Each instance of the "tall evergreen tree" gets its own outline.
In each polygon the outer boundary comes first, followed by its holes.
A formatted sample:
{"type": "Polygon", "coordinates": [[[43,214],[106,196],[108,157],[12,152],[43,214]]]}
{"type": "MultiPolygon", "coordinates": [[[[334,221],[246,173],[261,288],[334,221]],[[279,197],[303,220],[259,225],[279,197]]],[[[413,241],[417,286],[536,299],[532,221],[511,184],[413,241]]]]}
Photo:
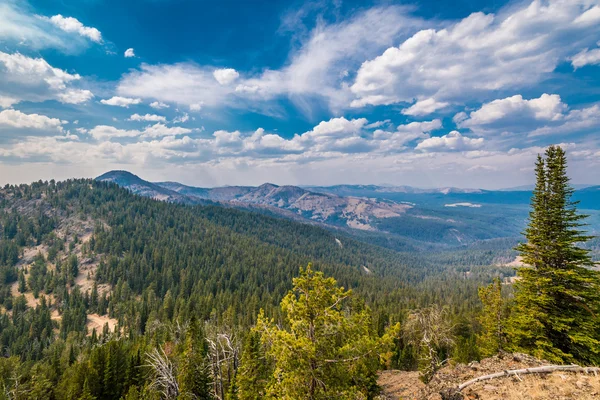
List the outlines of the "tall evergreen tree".
{"type": "Polygon", "coordinates": [[[266,386],[269,374],[269,367],[267,360],[260,342],[260,336],[259,332],[252,330],[248,335],[246,339],[241,360],[241,364],[237,380],[239,387],[238,396],[240,400],[258,400],[264,398],[266,386]]]}
{"type": "Polygon", "coordinates": [[[478,319],[483,329],[482,333],[477,336],[477,343],[482,356],[487,357],[494,355],[505,348],[506,342],[506,303],[502,296],[502,283],[499,278],[495,278],[493,282],[486,287],[481,287],[478,291],[479,297],[483,305],[482,311],[478,319]]]}
{"type": "Polygon", "coordinates": [[[178,369],[179,373],[177,377],[177,381],[179,385],[181,399],[212,399],[210,374],[206,360],[207,350],[206,340],[197,320],[193,318],[190,323],[190,326],[186,335],[183,351],[180,357],[178,369]]]}
{"type": "Polygon", "coordinates": [[[600,274],[589,267],[594,266],[587,250],[578,246],[591,238],[582,232],[584,215],[577,214],[576,203],[571,198],[574,191],[569,185],[566,156],[564,150],[557,146],[549,146],[544,157],[538,156],[536,167],[536,186],[533,194],[529,225],[525,232],[527,242],[520,244],[517,248],[526,267],[519,269],[518,274],[520,278],[516,285],[515,304],[510,321],[509,332],[513,348],[556,362],[579,362],[587,364],[600,364],[600,274]]]}

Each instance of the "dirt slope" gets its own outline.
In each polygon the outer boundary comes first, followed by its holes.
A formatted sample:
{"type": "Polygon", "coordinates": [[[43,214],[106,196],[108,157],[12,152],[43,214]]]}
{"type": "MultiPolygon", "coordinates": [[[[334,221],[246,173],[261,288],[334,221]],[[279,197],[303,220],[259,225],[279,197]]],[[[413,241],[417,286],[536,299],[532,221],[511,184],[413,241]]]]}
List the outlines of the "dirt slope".
{"type": "Polygon", "coordinates": [[[380,374],[379,383],[383,390],[382,399],[389,400],[403,399],[428,400],[460,400],[464,399],[495,400],[584,400],[600,399],[600,375],[559,371],[548,374],[531,374],[514,377],[504,377],[474,384],[466,388],[459,394],[454,390],[458,385],[476,377],[507,370],[535,367],[549,364],[526,355],[518,354],[504,354],[467,365],[448,366],[439,371],[428,385],[423,384],[418,378],[418,373],[402,371],[385,371],[380,374]]]}

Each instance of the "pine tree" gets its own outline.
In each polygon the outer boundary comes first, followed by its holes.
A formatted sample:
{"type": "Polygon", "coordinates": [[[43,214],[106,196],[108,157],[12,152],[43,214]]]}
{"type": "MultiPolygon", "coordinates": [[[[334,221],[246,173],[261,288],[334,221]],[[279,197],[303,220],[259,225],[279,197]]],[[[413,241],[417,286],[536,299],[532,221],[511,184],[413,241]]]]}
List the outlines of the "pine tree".
{"type": "Polygon", "coordinates": [[[238,394],[239,400],[258,400],[264,398],[266,385],[269,373],[269,367],[267,360],[260,342],[260,334],[254,330],[249,333],[244,346],[241,360],[241,364],[238,375],[237,380],[239,388],[238,394]]]}
{"type": "Polygon", "coordinates": [[[482,311],[478,319],[482,327],[482,333],[477,336],[477,342],[480,352],[483,357],[488,357],[496,354],[500,351],[505,349],[506,339],[506,303],[502,296],[502,284],[500,278],[495,278],[493,282],[486,287],[480,287],[478,291],[479,297],[483,305],[482,311]]]}
{"type": "Polygon", "coordinates": [[[578,362],[588,364],[600,364],[600,274],[590,268],[593,263],[587,251],[577,245],[591,239],[581,231],[584,216],[577,213],[576,206],[578,202],[570,200],[574,191],[570,186],[566,171],[567,165],[565,152],[559,146],[549,146],[544,157],[538,156],[536,167],[536,186],[533,194],[529,225],[525,231],[526,243],[521,243],[517,248],[526,267],[518,269],[519,280],[516,284],[515,304],[509,324],[509,334],[514,350],[523,351],[554,362],[578,362]]]}
{"type": "Polygon", "coordinates": [[[337,286],[336,279],[324,277],[323,273],[314,271],[310,265],[305,269],[301,269],[300,277],[293,279],[294,287],[281,302],[281,308],[285,316],[284,329],[265,317],[262,311],[259,316],[256,329],[261,333],[261,342],[267,346],[266,354],[274,360],[275,367],[267,388],[267,397],[286,399],[351,399],[372,396],[374,391],[373,379],[379,365],[380,341],[372,331],[373,327],[369,309],[350,300],[352,292],[337,286]]]}
{"type": "Polygon", "coordinates": [[[25,293],[27,289],[26,281],[24,273],[22,269],[19,271],[18,280],[18,291],[21,293],[25,293]]]}
{"type": "Polygon", "coordinates": [[[212,398],[211,389],[211,383],[208,366],[206,361],[207,347],[203,332],[200,328],[197,320],[193,318],[185,338],[184,347],[183,351],[179,358],[178,373],[177,380],[179,387],[181,399],[208,399],[212,398]]]}

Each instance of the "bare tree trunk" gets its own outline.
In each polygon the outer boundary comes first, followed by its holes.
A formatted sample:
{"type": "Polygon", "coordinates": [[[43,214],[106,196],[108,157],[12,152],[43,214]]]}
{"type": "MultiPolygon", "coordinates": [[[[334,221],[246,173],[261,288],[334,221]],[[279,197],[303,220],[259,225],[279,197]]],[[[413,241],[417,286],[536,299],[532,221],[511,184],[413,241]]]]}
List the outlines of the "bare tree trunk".
{"type": "Polygon", "coordinates": [[[506,376],[514,376],[537,373],[551,373],[555,371],[564,371],[577,372],[592,373],[596,374],[600,372],[600,368],[596,367],[583,367],[576,365],[552,365],[548,366],[545,366],[521,369],[513,370],[508,370],[492,374],[481,376],[468,381],[458,386],[458,392],[469,386],[480,381],[484,381],[506,376]]]}

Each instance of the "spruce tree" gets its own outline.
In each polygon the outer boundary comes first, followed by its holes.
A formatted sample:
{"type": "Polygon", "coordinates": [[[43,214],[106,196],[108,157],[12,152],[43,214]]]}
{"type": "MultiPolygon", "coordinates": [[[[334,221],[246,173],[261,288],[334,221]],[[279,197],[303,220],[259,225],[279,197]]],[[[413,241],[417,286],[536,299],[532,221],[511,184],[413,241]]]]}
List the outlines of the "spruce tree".
{"type": "Polygon", "coordinates": [[[496,354],[505,348],[506,340],[506,303],[502,295],[502,284],[500,278],[495,278],[493,282],[486,287],[479,287],[478,294],[483,306],[482,311],[478,318],[482,328],[482,333],[477,336],[477,342],[480,352],[483,357],[488,357],[496,354]]]}
{"type": "Polygon", "coordinates": [[[269,366],[265,354],[260,342],[260,333],[253,329],[247,336],[243,350],[240,369],[238,374],[237,381],[239,388],[238,396],[240,400],[258,400],[264,398],[266,391],[266,386],[269,376],[269,366]]]}
{"type": "Polygon", "coordinates": [[[586,364],[600,364],[600,274],[590,268],[594,265],[587,251],[578,245],[590,239],[582,231],[584,215],[577,214],[576,202],[571,199],[574,191],[569,185],[565,152],[559,146],[549,146],[544,157],[538,156],[536,167],[536,186],[533,194],[529,225],[524,233],[527,241],[516,246],[526,267],[518,269],[519,279],[516,284],[515,304],[510,321],[509,334],[514,350],[524,351],[553,362],[578,362],[586,364]]]}
{"type": "Polygon", "coordinates": [[[181,399],[208,399],[212,398],[211,389],[211,381],[208,366],[206,362],[206,357],[208,350],[204,334],[196,318],[192,318],[190,325],[183,344],[183,351],[180,355],[179,360],[177,381],[179,386],[181,399]]]}

